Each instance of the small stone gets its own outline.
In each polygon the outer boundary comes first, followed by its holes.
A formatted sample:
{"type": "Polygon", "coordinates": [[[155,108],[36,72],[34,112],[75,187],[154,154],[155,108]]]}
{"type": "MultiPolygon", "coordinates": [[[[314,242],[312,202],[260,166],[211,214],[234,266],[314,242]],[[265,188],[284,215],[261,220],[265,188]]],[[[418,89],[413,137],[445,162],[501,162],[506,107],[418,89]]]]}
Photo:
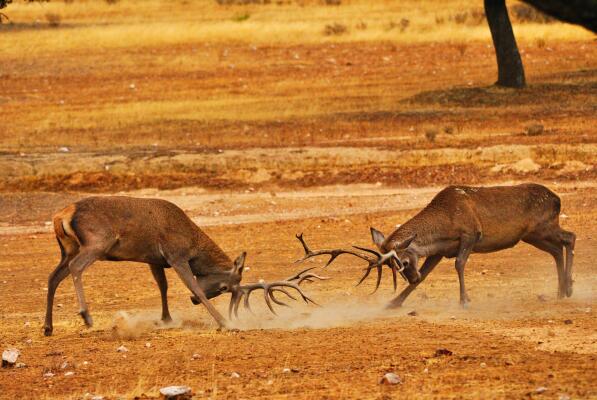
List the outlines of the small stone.
{"type": "Polygon", "coordinates": [[[32,344],[32,340],[33,339],[29,338],[25,340],[25,343],[28,344],[32,344]]]}
{"type": "Polygon", "coordinates": [[[480,365],[481,368],[486,368],[487,366],[488,365],[484,362],[481,362],[480,365]]]}
{"type": "Polygon", "coordinates": [[[196,353],[194,354],[193,354],[191,358],[192,360],[196,360],[200,358],[201,357],[200,354],[196,353]]]}
{"type": "Polygon", "coordinates": [[[388,385],[392,385],[401,384],[401,378],[397,375],[394,373],[386,373],[381,379],[379,383],[381,384],[388,385]]]}
{"type": "Polygon", "coordinates": [[[569,325],[573,323],[574,322],[570,319],[566,319],[565,321],[564,319],[564,324],[569,325]]]}
{"type": "Polygon", "coordinates": [[[423,371],[423,373],[428,374],[429,371],[428,368],[425,368],[423,371]]]}
{"type": "Polygon", "coordinates": [[[91,400],[104,400],[104,397],[100,395],[96,395],[92,397],[91,400]]]}
{"type": "Polygon", "coordinates": [[[414,311],[410,311],[407,315],[412,316],[416,316],[418,315],[417,311],[413,310],[414,311]]]}
{"type": "Polygon", "coordinates": [[[274,381],[270,379],[270,380],[267,381],[267,385],[273,385],[274,381]]]}
{"type": "Polygon", "coordinates": [[[290,368],[285,368],[281,371],[284,373],[289,373],[291,372],[290,368]]]}
{"type": "Polygon", "coordinates": [[[558,398],[558,400],[571,400],[571,397],[565,394],[561,394],[558,398]]]}
{"type": "Polygon", "coordinates": [[[60,367],[61,369],[65,369],[69,366],[68,361],[67,363],[66,361],[62,363],[60,367]]]}
{"type": "Polygon", "coordinates": [[[236,372],[232,372],[230,376],[230,378],[231,378],[235,379],[240,378],[240,374],[239,374],[236,372]]]}
{"type": "Polygon", "coordinates": [[[128,352],[128,349],[123,345],[121,345],[121,346],[117,348],[117,352],[119,352],[123,353],[128,352]]]}
{"type": "Polygon", "coordinates": [[[456,320],[456,317],[454,316],[450,316],[451,321],[452,320],[456,320]]]}
{"type": "Polygon", "coordinates": [[[538,394],[541,394],[547,391],[547,388],[542,386],[537,388],[536,388],[534,392],[538,394]]]}
{"type": "Polygon", "coordinates": [[[434,357],[446,356],[450,356],[454,353],[453,352],[445,348],[440,348],[435,351],[434,357]]]}
{"type": "Polygon", "coordinates": [[[59,152],[66,153],[70,152],[70,149],[68,147],[64,146],[63,147],[59,147],[58,150],[59,152]]]}
{"type": "Polygon", "coordinates": [[[54,377],[55,374],[51,372],[47,372],[43,374],[43,377],[46,378],[50,378],[54,377]]]}
{"type": "Polygon", "coordinates": [[[150,348],[151,347],[151,343],[150,342],[146,342],[145,345],[146,348],[150,348]]]}
{"type": "Polygon", "coordinates": [[[546,302],[547,300],[547,296],[546,296],[542,294],[540,295],[537,296],[537,297],[540,302],[546,302]]]}
{"type": "Polygon", "coordinates": [[[19,350],[14,348],[10,348],[12,349],[7,349],[3,351],[2,356],[2,367],[12,367],[16,362],[20,354],[19,350]]]}
{"type": "Polygon", "coordinates": [[[25,368],[26,366],[26,364],[21,362],[17,362],[15,365],[15,368],[25,368]]]}
{"type": "Polygon", "coordinates": [[[64,376],[66,377],[73,376],[75,373],[72,371],[67,371],[69,372],[65,372],[64,376]]]}
{"type": "Polygon", "coordinates": [[[159,389],[162,399],[173,400],[188,400],[192,398],[192,391],[190,387],[186,386],[170,386],[159,389]]]}

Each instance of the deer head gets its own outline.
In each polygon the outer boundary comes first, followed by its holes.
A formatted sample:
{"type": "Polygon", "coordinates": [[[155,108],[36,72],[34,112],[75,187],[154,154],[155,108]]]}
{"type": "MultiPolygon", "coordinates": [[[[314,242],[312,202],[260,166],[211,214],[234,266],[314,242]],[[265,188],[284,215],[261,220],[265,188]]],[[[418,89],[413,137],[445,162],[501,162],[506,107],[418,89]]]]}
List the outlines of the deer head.
{"type": "Polygon", "coordinates": [[[396,267],[400,266],[404,278],[411,284],[419,283],[421,276],[417,268],[418,260],[417,253],[410,248],[411,243],[416,239],[417,235],[413,234],[402,240],[387,240],[383,233],[372,227],[370,228],[372,240],[379,250],[381,252],[387,254],[393,252],[393,256],[387,261],[396,267]]]}

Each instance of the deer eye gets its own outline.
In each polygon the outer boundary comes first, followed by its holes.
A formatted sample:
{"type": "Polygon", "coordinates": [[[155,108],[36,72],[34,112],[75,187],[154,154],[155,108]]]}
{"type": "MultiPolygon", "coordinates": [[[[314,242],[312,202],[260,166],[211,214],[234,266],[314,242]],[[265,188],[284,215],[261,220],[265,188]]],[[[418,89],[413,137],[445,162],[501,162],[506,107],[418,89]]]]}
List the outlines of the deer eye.
{"type": "Polygon", "coordinates": [[[403,263],[404,267],[408,267],[409,266],[409,262],[410,261],[407,260],[403,261],[403,263]]]}
{"type": "Polygon", "coordinates": [[[228,286],[226,285],[224,285],[220,287],[220,291],[223,292],[229,291],[228,290],[228,286]]]}

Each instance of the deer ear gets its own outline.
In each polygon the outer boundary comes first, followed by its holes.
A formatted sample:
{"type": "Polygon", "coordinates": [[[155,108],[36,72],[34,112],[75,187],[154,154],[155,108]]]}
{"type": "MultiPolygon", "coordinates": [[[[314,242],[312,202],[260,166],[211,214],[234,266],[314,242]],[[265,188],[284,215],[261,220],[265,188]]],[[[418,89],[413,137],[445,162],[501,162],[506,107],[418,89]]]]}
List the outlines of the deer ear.
{"type": "Polygon", "coordinates": [[[372,227],[370,229],[372,237],[373,242],[379,247],[382,245],[385,239],[385,237],[383,233],[379,231],[372,227]]]}
{"type": "Polygon", "coordinates": [[[246,252],[242,252],[236,259],[234,263],[233,273],[241,275],[244,267],[244,264],[246,256],[246,252]]]}
{"type": "Polygon", "coordinates": [[[401,242],[396,248],[400,249],[404,249],[408,248],[411,243],[417,236],[417,234],[415,233],[408,238],[401,242]]]}

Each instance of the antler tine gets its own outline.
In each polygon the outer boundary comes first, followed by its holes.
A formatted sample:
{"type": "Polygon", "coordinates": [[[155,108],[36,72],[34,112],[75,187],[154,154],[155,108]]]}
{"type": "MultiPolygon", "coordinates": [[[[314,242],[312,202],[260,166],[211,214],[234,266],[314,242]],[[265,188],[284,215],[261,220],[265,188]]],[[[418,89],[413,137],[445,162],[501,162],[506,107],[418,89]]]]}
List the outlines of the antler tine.
{"type": "MultiPolygon", "coordinates": [[[[370,264],[374,261],[365,255],[350,250],[338,249],[325,249],[314,251],[310,250],[305,241],[302,233],[294,236],[301,242],[305,252],[305,256],[294,263],[300,263],[307,260],[307,259],[321,255],[327,255],[331,256],[323,268],[329,266],[339,255],[346,254],[350,254],[357,257],[369,262],[370,264]]],[[[378,253],[374,253],[379,259],[380,255],[378,253]]],[[[372,252],[372,250],[367,249],[364,251],[372,252]]]]}
{"type": "Polygon", "coordinates": [[[286,287],[291,288],[297,291],[305,302],[308,303],[318,304],[303,292],[298,283],[287,281],[279,281],[268,283],[262,282],[238,287],[238,288],[232,295],[229,306],[229,316],[232,317],[232,312],[238,318],[238,310],[240,303],[244,295],[244,308],[251,310],[248,296],[255,290],[260,289],[264,289],[264,299],[268,307],[273,314],[277,315],[273,307],[272,302],[284,306],[289,306],[274,296],[274,292],[278,291],[284,294],[293,300],[298,300],[285,289],[286,287]]]}
{"type": "Polygon", "coordinates": [[[298,281],[296,282],[299,286],[303,281],[313,282],[313,280],[309,278],[314,278],[320,280],[324,280],[331,279],[328,277],[323,277],[316,274],[311,273],[305,274],[307,272],[316,268],[318,267],[309,267],[292,276],[285,279],[287,281],[298,281]]]}

